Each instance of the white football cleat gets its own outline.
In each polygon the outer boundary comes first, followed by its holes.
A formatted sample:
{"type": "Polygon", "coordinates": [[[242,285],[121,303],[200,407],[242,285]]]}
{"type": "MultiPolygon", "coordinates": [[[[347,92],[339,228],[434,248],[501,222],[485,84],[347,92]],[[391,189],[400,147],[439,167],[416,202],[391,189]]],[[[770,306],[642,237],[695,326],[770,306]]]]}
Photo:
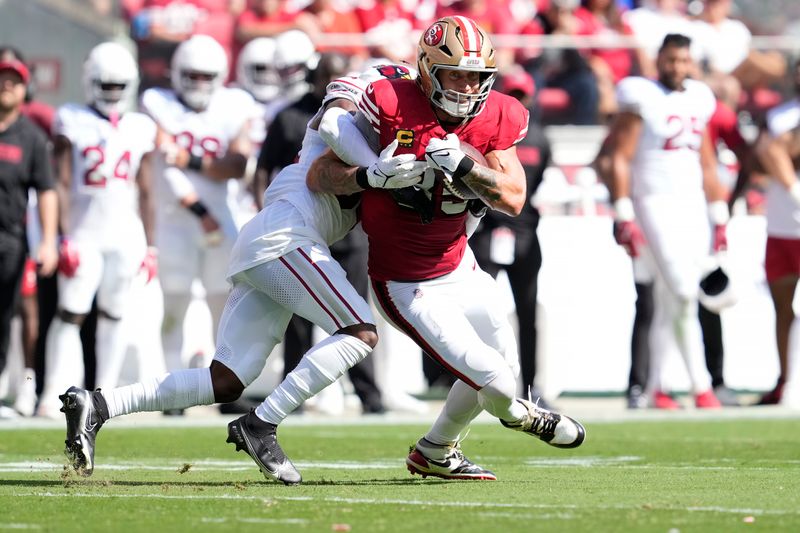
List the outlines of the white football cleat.
{"type": "Polygon", "coordinates": [[[527,413],[525,417],[517,423],[512,423],[500,420],[505,427],[526,433],[536,437],[552,446],[562,448],[574,448],[580,446],[585,438],[585,428],[578,422],[570,417],[546,410],[527,400],[517,398],[516,400],[526,407],[527,413]]]}

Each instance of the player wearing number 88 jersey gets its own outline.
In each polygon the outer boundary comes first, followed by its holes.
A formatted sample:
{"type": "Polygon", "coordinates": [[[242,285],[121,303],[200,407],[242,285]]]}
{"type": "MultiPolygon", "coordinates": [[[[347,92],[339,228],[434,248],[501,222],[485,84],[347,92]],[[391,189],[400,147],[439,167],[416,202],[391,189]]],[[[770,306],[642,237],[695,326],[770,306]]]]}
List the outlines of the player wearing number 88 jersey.
{"type": "Polygon", "coordinates": [[[119,322],[125,311],[132,283],[148,253],[146,246],[151,245],[152,205],[150,193],[151,153],[155,149],[156,125],[149,117],[126,109],[138,81],[138,74],[134,60],[128,51],[116,43],[102,43],[92,50],[84,66],[84,85],[87,104],[67,104],[58,109],[54,126],[54,139],[60,194],[62,239],[59,284],[59,312],[50,329],[47,341],[45,386],[40,403],[40,414],[55,416],[59,404],[57,396],[66,385],[83,380],[81,345],[79,338],[79,328],[96,295],[99,314],[97,340],[97,383],[103,387],[116,383],[124,345],[119,322]]]}
{"type": "Polygon", "coordinates": [[[191,297],[192,282],[197,278],[203,285],[215,332],[229,291],[225,270],[240,227],[255,214],[255,202],[242,202],[242,183],[252,151],[249,126],[255,107],[254,99],[242,89],[228,88],[221,86],[228,74],[227,58],[221,45],[207,35],[197,35],[179,45],[172,57],[172,89],[152,88],[142,94],[141,107],[159,126],[159,144],[163,157],[156,158],[157,220],[157,241],[160,252],[160,280],[164,295],[164,323],[162,340],[168,369],[186,367],[181,358],[183,341],[182,325],[191,297]]]}

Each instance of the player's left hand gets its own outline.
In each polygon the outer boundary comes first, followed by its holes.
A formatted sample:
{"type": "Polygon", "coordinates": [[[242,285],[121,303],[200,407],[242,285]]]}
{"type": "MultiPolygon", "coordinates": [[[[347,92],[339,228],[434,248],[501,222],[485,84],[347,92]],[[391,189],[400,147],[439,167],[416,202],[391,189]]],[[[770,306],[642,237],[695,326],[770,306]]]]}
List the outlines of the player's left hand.
{"type": "Polygon", "coordinates": [[[146,272],[147,276],[147,283],[149,283],[157,276],[158,268],[158,252],[155,247],[149,246],[140,267],[140,270],[146,272]]]}
{"type": "Polygon", "coordinates": [[[713,251],[718,252],[727,250],[728,246],[726,230],[727,225],[723,224],[718,224],[714,226],[713,243],[713,251]]]}
{"type": "Polygon", "coordinates": [[[460,177],[468,171],[468,169],[459,168],[461,164],[467,157],[460,147],[460,140],[456,134],[450,133],[443,139],[431,138],[426,146],[425,153],[426,160],[431,167],[442,171],[445,175],[447,179],[451,179],[460,177]]]}

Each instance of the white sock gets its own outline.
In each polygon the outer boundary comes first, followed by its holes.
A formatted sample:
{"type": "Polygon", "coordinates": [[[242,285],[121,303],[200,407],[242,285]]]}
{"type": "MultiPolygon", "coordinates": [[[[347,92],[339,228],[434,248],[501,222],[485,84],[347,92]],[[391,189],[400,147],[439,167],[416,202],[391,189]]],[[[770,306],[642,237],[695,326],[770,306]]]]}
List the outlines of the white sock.
{"type": "Polygon", "coordinates": [[[209,405],[214,403],[213,387],[209,368],[178,370],[161,376],[130,385],[101,392],[108,405],[109,418],[134,412],[149,411],[163,411],[173,409],[182,409],[199,405],[209,405]]]}
{"type": "MultiPolygon", "coordinates": [[[[479,413],[483,410],[479,402],[478,391],[458,379],[454,384],[448,394],[446,401],[440,414],[429,431],[423,438],[429,442],[441,446],[453,446],[464,437],[463,432],[479,413]]],[[[422,448],[425,455],[435,460],[443,458],[444,448],[433,450],[423,442],[417,445],[422,448]],[[435,457],[437,450],[442,457],[435,457]],[[434,452],[434,456],[429,455],[434,452]]]]}
{"type": "Polygon", "coordinates": [[[698,312],[697,301],[692,302],[686,302],[679,306],[675,315],[673,325],[675,332],[677,343],[687,369],[693,393],[697,394],[705,392],[711,389],[711,379],[705,363],[702,334],[698,318],[698,312]]]}
{"type": "Polygon", "coordinates": [[[44,387],[40,400],[41,406],[46,410],[51,411],[60,407],[58,396],[64,392],[69,386],[82,386],[84,381],[84,372],[83,353],[80,335],[80,327],[76,324],[65,322],[56,316],[51,324],[46,341],[46,347],[44,387]]]}
{"type": "Polygon", "coordinates": [[[256,415],[264,421],[278,425],[293,411],[306,400],[313,396],[338,379],[349,369],[369,355],[372,350],[370,346],[354,336],[343,334],[336,334],[320,342],[305,354],[298,365],[268,397],[255,410],[256,415]]]}
{"type": "Polygon", "coordinates": [[[125,350],[122,321],[105,318],[100,318],[97,325],[96,344],[97,359],[96,364],[96,387],[104,389],[109,389],[116,386],[125,356],[125,350]]]}
{"type": "Polygon", "coordinates": [[[521,403],[516,401],[517,382],[513,372],[510,368],[504,368],[502,372],[499,372],[496,378],[486,385],[479,391],[478,396],[479,402],[483,409],[498,418],[507,422],[515,423],[527,416],[527,410],[521,403]]]}

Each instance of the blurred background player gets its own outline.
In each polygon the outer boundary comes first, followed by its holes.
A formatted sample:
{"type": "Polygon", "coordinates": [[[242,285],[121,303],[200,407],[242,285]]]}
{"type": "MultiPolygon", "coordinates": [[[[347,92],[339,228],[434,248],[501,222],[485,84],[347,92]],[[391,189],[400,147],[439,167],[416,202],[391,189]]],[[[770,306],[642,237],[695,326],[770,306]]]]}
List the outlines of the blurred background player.
{"type": "Polygon", "coordinates": [[[611,193],[616,213],[614,238],[635,257],[643,246],[641,225],[655,277],[654,315],[650,338],[651,359],[648,385],[652,403],[657,408],[674,409],[680,406],[664,391],[663,374],[664,360],[671,346],[678,346],[688,371],[696,406],[702,408],[721,407],[713,392],[709,375],[703,363],[702,339],[697,314],[698,288],[702,274],[701,265],[708,252],[709,242],[716,252],[726,246],[725,233],[728,211],[716,174],[716,159],[706,126],[715,108],[715,99],[706,85],[686,78],[691,64],[689,52],[690,38],[671,33],[664,40],[657,59],[658,82],[636,77],[624,79],[617,88],[621,111],[609,132],[612,178],[611,193]],[[715,228],[712,242],[707,217],[711,218],[715,228]],[[710,203],[707,208],[703,190],[710,203]]]}
{"type": "MultiPolygon", "coordinates": [[[[5,368],[11,322],[19,297],[25,262],[28,255],[25,221],[29,190],[34,189],[37,193],[39,217],[42,230],[42,240],[32,256],[37,263],[39,272],[44,275],[51,275],[57,264],[56,236],[57,220],[57,199],[50,166],[50,154],[46,138],[33,123],[21,114],[30,77],[30,73],[26,65],[17,58],[4,55],[0,60],[0,180],[4,185],[0,190],[0,203],[4,206],[0,218],[0,248],[4,251],[0,256],[0,373],[5,368]]],[[[0,405],[0,417],[16,414],[0,405]]]]}
{"type": "Polygon", "coordinates": [[[765,265],[766,275],[776,314],[776,341],[779,355],[780,373],[775,387],[759,399],[760,406],[782,403],[800,407],[800,378],[797,373],[800,366],[800,333],[793,305],[800,269],[800,166],[797,162],[800,155],[800,60],[793,68],[794,98],[769,111],[767,118],[768,135],[762,137],[757,147],[759,158],[762,164],[772,178],[767,186],[766,199],[767,239],[765,265]]]}
{"type": "MultiPolygon", "coordinates": [[[[249,215],[239,212],[242,208],[239,179],[245,176],[252,153],[249,124],[254,104],[251,96],[242,90],[222,87],[229,70],[224,50],[212,37],[197,35],[179,45],[172,59],[172,89],[150,88],[142,94],[142,109],[157,122],[164,158],[158,158],[157,233],[156,241],[161,252],[159,276],[164,295],[163,346],[168,369],[183,368],[183,323],[192,295],[192,284],[197,278],[202,284],[215,331],[229,290],[225,274],[231,250],[239,229],[249,215]]],[[[208,362],[200,360],[190,363],[202,367],[208,362]]]]}
{"type": "MultiPolygon", "coordinates": [[[[528,200],[517,217],[512,217],[490,209],[482,219],[480,225],[470,239],[470,245],[481,268],[495,278],[501,270],[505,270],[512,290],[518,323],[519,352],[522,383],[522,397],[540,398],[539,405],[545,408],[549,408],[535,384],[537,331],[536,331],[537,281],[542,261],[541,250],[536,232],[539,220],[539,212],[528,200]]],[[[531,115],[526,136],[517,144],[517,154],[525,172],[528,198],[533,196],[542,180],[544,171],[551,164],[551,152],[550,145],[540,124],[531,115]]],[[[500,81],[500,91],[517,99],[527,110],[532,106],[535,90],[534,81],[523,69],[518,68],[504,75],[500,81]]]]}
{"type": "Polygon", "coordinates": [[[98,308],[96,385],[104,387],[115,385],[119,375],[126,343],[120,323],[129,304],[133,279],[143,264],[150,270],[149,277],[155,276],[156,257],[152,234],[153,216],[151,189],[151,152],[155,149],[156,126],[148,116],[127,110],[136,92],[138,77],[136,64],[130,53],[119,44],[108,42],[93,48],[85,62],[83,76],[86,104],[67,104],[58,109],[55,125],[55,158],[59,184],[61,239],[59,271],[59,310],[49,330],[46,348],[45,381],[38,414],[54,418],[59,407],[58,394],[71,383],[83,383],[84,373],[80,328],[97,294],[98,308]]]}

